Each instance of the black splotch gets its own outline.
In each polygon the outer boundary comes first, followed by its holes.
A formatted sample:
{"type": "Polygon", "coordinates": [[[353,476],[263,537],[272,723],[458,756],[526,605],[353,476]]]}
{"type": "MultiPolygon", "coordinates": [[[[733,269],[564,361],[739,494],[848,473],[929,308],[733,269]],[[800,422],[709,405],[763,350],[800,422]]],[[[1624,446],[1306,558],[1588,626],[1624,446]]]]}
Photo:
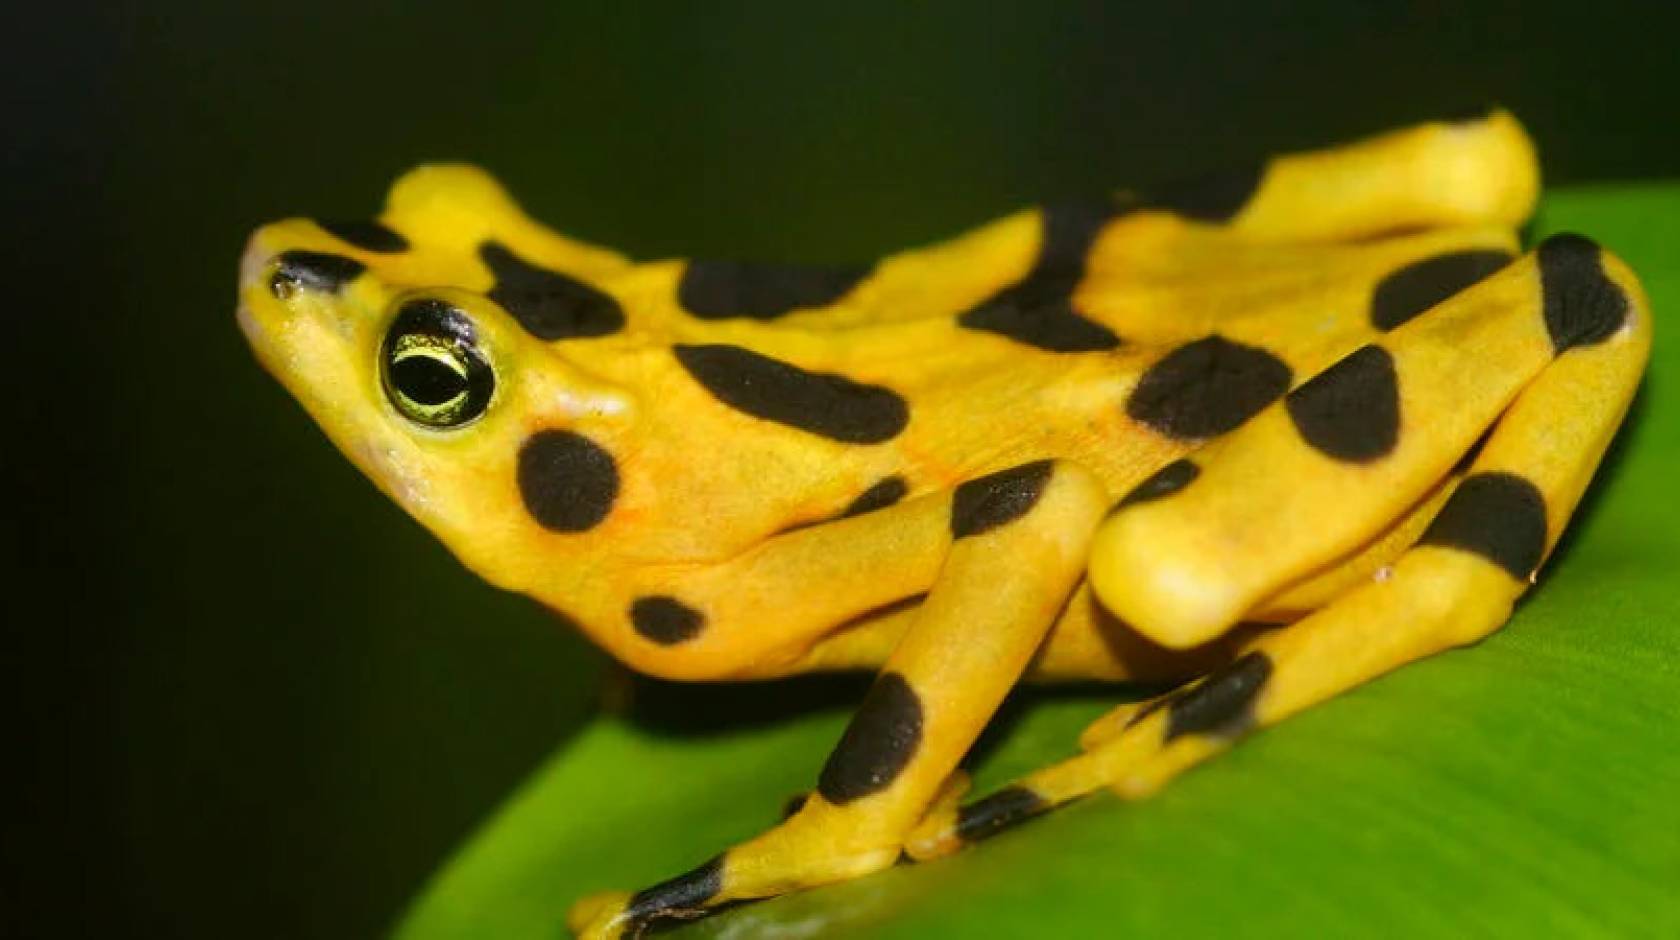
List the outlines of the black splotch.
{"type": "Polygon", "coordinates": [[[879,481],[857,496],[841,511],[829,517],[799,521],[788,525],[778,530],[777,535],[809,528],[830,522],[865,514],[894,505],[908,493],[908,487],[904,480],[896,476],[889,476],[879,481]]]}
{"type": "Polygon", "coordinates": [[[506,310],[532,335],[547,341],[608,335],[621,329],[626,321],[621,307],[613,297],[576,279],[529,263],[498,242],[486,241],[480,246],[479,255],[497,280],[486,296],[506,310]]]}
{"type": "Polygon", "coordinates": [[[841,805],[882,790],[893,782],[913,758],[922,738],[923,714],[921,702],[907,680],[897,672],[885,672],[875,681],[819,775],[817,791],[829,803],[841,805]]]}
{"type": "Polygon", "coordinates": [[[857,496],[840,514],[841,518],[854,517],[894,505],[908,493],[908,486],[902,477],[894,475],[882,479],[857,496]]]}
{"type": "Polygon", "coordinates": [[[1264,179],[1266,162],[1261,160],[1223,170],[1161,183],[1141,190],[1136,197],[1140,208],[1167,210],[1186,218],[1211,223],[1229,222],[1246,206],[1264,179]]]}
{"type": "Polygon", "coordinates": [[[1497,427],[1495,424],[1486,429],[1455,463],[1451,471],[1454,476],[1465,473],[1472,467],[1481,454],[1497,427]]]}
{"type": "Polygon", "coordinates": [[[1111,511],[1117,511],[1131,505],[1163,498],[1178,492],[1195,480],[1199,474],[1199,467],[1188,459],[1181,458],[1167,465],[1140,483],[1118,501],[1111,511]]]}
{"type": "Polygon", "coordinates": [[[1211,335],[1173,350],[1145,372],[1125,404],[1129,417],[1175,439],[1200,439],[1221,435],[1241,425],[1287,391],[1292,377],[1288,365],[1265,350],[1211,335]]]}
{"type": "Polygon", "coordinates": [[[988,838],[1013,825],[1043,813],[1051,808],[1045,800],[1029,788],[1011,785],[959,809],[955,829],[959,838],[969,842],[975,842],[988,838]]]}
{"type": "Polygon", "coordinates": [[[1130,717],[1124,726],[1129,729],[1140,724],[1150,716],[1169,706],[1173,700],[1173,694],[1168,694],[1145,701],[1130,717]]]}
{"type": "Polygon", "coordinates": [[[1399,385],[1391,353],[1378,345],[1367,345],[1353,352],[1290,393],[1285,404],[1299,433],[1310,445],[1331,458],[1360,464],[1378,459],[1389,453],[1398,441],[1400,425],[1399,385]]]}
{"type": "Polygon", "coordinates": [[[1272,673],[1273,663],[1265,653],[1254,649],[1209,675],[1205,680],[1171,698],[1164,741],[1170,741],[1185,734],[1216,734],[1228,737],[1240,735],[1254,724],[1252,706],[1260,690],[1272,673]]]}
{"type": "MultiPolygon", "coordinates": [[[[999,334],[1029,346],[1053,352],[1081,352],[1113,349],[1121,345],[1118,336],[1104,326],[1074,313],[1069,302],[1060,299],[1046,300],[1042,297],[1027,296],[1028,292],[1009,288],[984,303],[960,316],[957,322],[966,328],[999,334]]],[[[1033,284],[1034,289],[1044,289],[1046,293],[1072,293],[1074,280],[1051,288],[1041,281],[1033,284]]]]}
{"type": "Polygon", "coordinates": [[[806,371],[790,364],[732,345],[675,345],[674,354],[686,371],[720,401],[743,413],[845,443],[877,443],[889,440],[902,431],[908,422],[908,405],[897,394],[886,388],[859,383],[839,375],[806,371]]]}
{"type": "Polygon", "coordinates": [[[1109,329],[1074,312],[1067,295],[1071,295],[1077,278],[1067,278],[1058,284],[1045,280],[1034,281],[1031,285],[1008,288],[960,316],[957,321],[962,327],[1002,335],[1026,345],[1052,352],[1082,352],[1114,349],[1120,345],[1119,337],[1109,329]]]}
{"type": "Polygon", "coordinates": [[[1107,328],[1081,315],[1073,306],[1072,295],[1085,275],[1086,259],[1102,228],[1118,211],[1110,202],[1090,202],[1047,207],[1041,212],[1042,242],[1033,267],[1023,279],[1006,287],[957,317],[961,327],[999,334],[1029,346],[1054,352],[1080,352],[1115,349],[1121,340],[1107,328]]]}
{"type": "Polygon", "coordinates": [[[781,809],[780,816],[784,821],[798,814],[808,802],[810,794],[806,792],[798,792],[788,797],[784,802],[781,809]]]}
{"type": "Polygon", "coordinates": [[[1463,480],[1421,538],[1419,544],[1453,547],[1476,554],[1499,566],[1519,580],[1527,580],[1538,567],[1544,552],[1547,528],[1546,504],[1543,495],[1533,483],[1517,475],[1501,472],[1490,472],[1470,476],[1463,480]]]}
{"type": "Polygon", "coordinates": [[[637,633],[655,643],[666,646],[676,645],[693,639],[699,635],[705,624],[705,615],[673,597],[662,595],[653,595],[636,599],[631,606],[630,614],[632,623],[637,633]]]}
{"type": "Polygon", "coordinates": [[[1046,459],[1021,465],[962,483],[954,490],[950,524],[953,538],[961,538],[980,534],[1015,520],[1030,511],[1041,496],[1053,473],[1053,463],[1046,459]]]}
{"type": "Polygon", "coordinates": [[[1537,251],[1541,275],[1544,318],[1555,349],[1559,353],[1571,348],[1601,343],[1625,323],[1629,308],[1628,296],[1603,272],[1601,248],[1590,239],[1576,234],[1553,235],[1540,244],[1537,251]]]}
{"type": "Polygon", "coordinates": [[[1045,206],[1041,211],[1042,239],[1033,272],[1084,270],[1090,251],[1105,225],[1117,215],[1119,210],[1112,200],[1086,200],[1045,206]]]}
{"type": "Polygon", "coordinates": [[[775,319],[797,309],[826,306],[834,303],[853,289],[870,271],[867,267],[831,268],[718,260],[694,260],[686,264],[677,288],[678,303],[690,314],[703,319],[749,318],[759,320],[775,319]]]}
{"type": "Polygon", "coordinates": [[[297,289],[336,293],[366,270],[359,261],[341,255],[303,250],[292,250],[280,254],[276,260],[277,266],[269,284],[270,290],[276,297],[284,299],[297,289]]]}
{"type": "Polygon", "coordinates": [[[1380,330],[1389,331],[1505,267],[1513,258],[1509,253],[1497,250],[1467,250],[1443,254],[1411,263],[1387,275],[1373,290],[1370,313],[1371,323],[1380,330]]]}
{"type": "Polygon", "coordinates": [[[582,532],[598,524],[609,514],[618,493],[619,479],[614,459],[606,450],[584,436],[571,431],[551,429],[534,433],[522,446],[518,457],[517,482],[526,509],[543,528],[558,532],[582,532]]]}
{"type": "Polygon", "coordinates": [[[320,227],[337,238],[363,250],[376,253],[401,253],[411,246],[405,237],[379,222],[371,220],[319,221],[320,227]]]}
{"type": "Polygon", "coordinates": [[[631,897],[625,911],[626,916],[636,925],[645,925],[649,920],[700,911],[707,902],[721,891],[724,856],[719,855],[691,871],[642,890],[631,897]]]}

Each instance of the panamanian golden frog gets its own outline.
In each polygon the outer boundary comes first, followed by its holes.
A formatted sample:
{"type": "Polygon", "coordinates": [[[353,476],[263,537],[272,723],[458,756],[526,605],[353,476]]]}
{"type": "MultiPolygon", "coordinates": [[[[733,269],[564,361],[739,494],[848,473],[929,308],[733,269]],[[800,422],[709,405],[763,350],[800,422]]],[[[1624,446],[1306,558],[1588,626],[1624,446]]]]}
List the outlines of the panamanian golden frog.
{"type": "Polygon", "coordinates": [[[639,934],[646,925],[939,855],[1099,789],[1140,798],[1246,735],[1401,665],[1496,631],[1557,540],[1628,406],[1647,359],[1652,323],[1631,271],[1584,236],[1558,235],[1521,254],[1516,231],[1537,199],[1536,157],[1518,122],[1498,110],[1264,161],[1198,180],[1017,213],[947,242],[844,270],[708,260],[636,262],[537,225],[483,172],[461,165],[423,166],[398,180],[377,222],[283,221],[257,230],[243,259],[238,319],[255,352],[353,462],[485,579],[550,606],[633,670],[679,680],[733,680],[857,668],[879,673],[802,805],[780,824],[659,885],[580,899],[570,926],[587,938],[639,934]],[[1023,680],[1184,680],[1175,692],[1106,715],[1083,734],[1078,755],[966,804],[960,761],[1012,686],[1023,680]]]}

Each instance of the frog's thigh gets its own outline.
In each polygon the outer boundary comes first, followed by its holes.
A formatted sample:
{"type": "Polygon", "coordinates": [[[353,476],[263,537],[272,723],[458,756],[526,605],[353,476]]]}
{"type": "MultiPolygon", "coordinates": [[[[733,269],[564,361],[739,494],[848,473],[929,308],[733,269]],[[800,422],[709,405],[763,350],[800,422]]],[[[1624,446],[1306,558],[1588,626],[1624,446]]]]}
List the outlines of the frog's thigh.
{"type": "MultiPolygon", "coordinates": [[[[1156,684],[1181,682],[1204,674],[1228,658],[1237,645],[1232,633],[1192,650],[1173,650],[1147,640],[1115,618],[1097,602],[1084,581],[1073,592],[1028,667],[1024,679],[1030,682],[1104,681],[1132,681],[1156,684]]],[[[754,679],[809,673],[881,668],[919,615],[919,600],[877,611],[814,644],[806,654],[786,666],[773,664],[749,673],[754,679]]],[[[1378,566],[1363,557],[1350,564],[1354,572],[1378,566]]],[[[1339,571],[1333,583],[1351,576],[1339,571]]]]}
{"type": "MultiPolygon", "coordinates": [[[[1533,379],[1582,348],[1593,348],[1628,330],[1646,328],[1634,304],[1639,289],[1630,272],[1583,237],[1562,236],[1547,240],[1536,251],[1343,358],[1195,457],[1165,469],[1170,489],[1147,480],[1141,490],[1149,499],[1130,498],[1100,527],[1093,545],[1089,578],[1104,604],[1146,636],[1175,649],[1195,645],[1218,635],[1285,589],[1355,552],[1420,503],[1533,379]]],[[[1569,405],[1569,411],[1619,409],[1623,399],[1601,394],[1569,405]]]]}
{"type": "MultiPolygon", "coordinates": [[[[1193,673],[1180,673],[1186,678],[1205,676],[1215,667],[1229,661],[1260,632],[1293,623],[1375,577],[1388,568],[1418,540],[1463,476],[1457,469],[1395,525],[1354,554],[1327,569],[1293,585],[1260,606],[1243,625],[1221,636],[1221,643],[1198,647],[1223,653],[1218,662],[1211,662],[1193,673]]],[[[1107,712],[1083,730],[1078,740],[1082,749],[1091,750],[1124,732],[1142,713],[1160,707],[1172,696],[1168,694],[1124,704],[1107,712]]]]}
{"type": "Polygon", "coordinates": [[[960,485],[952,496],[949,526],[954,541],[934,585],[823,769],[814,792],[791,818],[760,836],[731,849],[696,870],[635,894],[606,894],[583,900],[573,910],[571,924],[586,937],[611,937],[661,917],[693,916],[722,902],[767,896],[869,873],[894,863],[903,841],[1021,673],[1081,575],[1094,525],[1106,507],[1105,491],[1093,476],[1072,464],[1039,461],[960,485]]]}
{"type": "MultiPolygon", "coordinates": [[[[1033,774],[966,807],[929,815],[906,844],[914,858],[935,856],[1107,785],[1128,798],[1150,794],[1177,774],[1227,747],[1233,740],[1416,659],[1486,636],[1500,626],[1560,535],[1631,401],[1649,351],[1650,323],[1639,287],[1625,267],[1606,255],[1602,270],[1608,278],[1574,292],[1559,306],[1611,304],[1622,310],[1613,329],[1581,334],[1519,396],[1499,420],[1489,440],[1419,540],[1379,579],[1369,580],[1303,620],[1259,638],[1228,665],[1185,689],[1131,712],[1120,733],[1093,736],[1091,751],[1033,774]]],[[[1562,243],[1588,273],[1600,264],[1596,250],[1574,241],[1562,243]]]]}

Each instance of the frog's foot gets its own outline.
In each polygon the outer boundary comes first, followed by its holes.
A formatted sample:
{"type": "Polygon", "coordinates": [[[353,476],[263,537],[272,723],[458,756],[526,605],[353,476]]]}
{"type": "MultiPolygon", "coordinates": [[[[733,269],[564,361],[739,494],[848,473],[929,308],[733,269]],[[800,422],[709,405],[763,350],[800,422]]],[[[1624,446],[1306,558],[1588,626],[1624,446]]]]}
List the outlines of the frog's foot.
{"type": "MultiPolygon", "coordinates": [[[[755,839],[735,847],[688,872],[635,893],[612,891],[589,895],[575,902],[568,914],[568,926],[582,940],[636,937],[654,923],[701,918],[723,904],[765,897],[866,875],[893,865],[902,853],[898,840],[873,845],[836,829],[836,821],[820,811],[807,815],[803,809],[788,821],[755,839]]],[[[812,807],[823,807],[822,800],[812,799],[812,807]]]]}
{"type": "MultiPolygon", "coordinates": [[[[1256,641],[1227,665],[1181,690],[1140,705],[1126,705],[1099,720],[1082,737],[1086,752],[1038,771],[953,812],[929,815],[907,840],[906,853],[918,861],[941,856],[1105,787],[1130,800],[1149,796],[1179,774],[1224,750],[1239,738],[1422,656],[1486,635],[1502,624],[1527,581],[1491,558],[1450,547],[1434,529],[1424,542],[1401,557],[1384,580],[1372,581],[1303,620],[1256,641]]],[[[1484,520],[1491,505],[1472,479],[1441,517],[1449,531],[1457,519],[1484,520]]],[[[1538,563],[1544,521],[1531,518],[1532,560],[1538,563]]],[[[1499,532],[1481,532],[1482,541],[1500,538],[1499,532]]]]}
{"type": "Polygon", "coordinates": [[[1186,483],[1114,513],[1097,536],[1091,574],[1105,602],[1158,640],[1193,642],[1231,610],[1262,608],[1323,568],[1321,558],[1302,562],[1333,525],[1287,526],[1293,496],[1267,492],[1269,478],[1306,489],[1304,499],[1335,502],[1338,520],[1400,502],[1391,530],[1406,530],[1422,505],[1431,519],[1395,561],[1291,625],[1260,636],[1223,668],[1154,702],[1127,706],[1094,724],[1081,739],[1087,752],[1035,773],[959,810],[930,814],[906,841],[912,858],[935,857],[1102,788],[1139,799],[1250,733],[1412,661],[1487,636],[1503,623],[1561,533],[1637,387],[1651,337],[1643,295],[1627,269],[1582,238],[1563,237],[1547,241],[1527,262],[1435,310],[1414,330],[1396,332],[1380,353],[1357,353],[1324,375],[1345,372],[1335,396],[1309,382],[1271,415],[1262,415],[1220,444],[1186,483]],[[1453,415],[1458,431],[1446,420],[1375,449],[1358,434],[1323,436],[1324,422],[1361,430],[1375,410],[1346,365],[1362,356],[1387,363],[1376,383],[1397,394],[1394,409],[1453,415]],[[1440,375],[1449,381],[1402,383],[1455,359],[1447,344],[1475,321],[1503,320],[1508,334],[1476,347],[1514,361],[1544,353],[1505,395],[1487,396],[1483,385],[1511,381],[1496,369],[1466,363],[1440,375]],[[1448,469],[1445,484],[1401,472],[1409,460],[1449,467],[1453,457],[1427,454],[1446,431],[1449,446],[1465,446],[1490,423],[1493,429],[1460,478],[1448,469]],[[1264,549],[1250,545],[1246,558],[1218,557],[1237,517],[1240,531],[1268,533],[1264,549]],[[1195,577],[1198,565],[1226,563],[1247,582],[1195,577]],[[1197,489],[1238,478],[1258,484],[1256,490],[1197,489]],[[1138,562],[1125,571],[1103,570],[1117,558],[1138,562]],[[1177,553],[1193,540],[1195,559],[1177,553]]]}
{"type": "Polygon", "coordinates": [[[586,899],[573,909],[568,922],[582,937],[599,938],[634,935],[656,920],[695,918],[722,904],[766,897],[864,875],[892,865],[900,857],[905,836],[931,806],[954,806],[968,784],[956,765],[1025,668],[1078,582],[1094,529],[1106,507],[1107,498],[1094,476],[1070,463],[1034,462],[971,481],[944,495],[940,522],[951,540],[938,578],[818,777],[817,786],[786,820],[758,837],[735,846],[695,870],[635,894],[603,894],[586,899]]]}

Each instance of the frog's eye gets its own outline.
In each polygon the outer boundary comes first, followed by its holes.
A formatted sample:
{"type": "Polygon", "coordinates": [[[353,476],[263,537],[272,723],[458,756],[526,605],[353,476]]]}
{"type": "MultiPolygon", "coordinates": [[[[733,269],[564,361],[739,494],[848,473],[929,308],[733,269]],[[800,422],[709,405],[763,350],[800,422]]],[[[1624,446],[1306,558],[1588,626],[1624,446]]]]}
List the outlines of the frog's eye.
{"type": "Polygon", "coordinates": [[[381,373],[386,394],[398,411],[411,421],[433,428],[454,428],[467,424],[483,413],[491,400],[495,380],[494,373],[478,347],[473,323],[463,311],[439,299],[418,299],[403,304],[387,333],[381,349],[381,373]]]}

